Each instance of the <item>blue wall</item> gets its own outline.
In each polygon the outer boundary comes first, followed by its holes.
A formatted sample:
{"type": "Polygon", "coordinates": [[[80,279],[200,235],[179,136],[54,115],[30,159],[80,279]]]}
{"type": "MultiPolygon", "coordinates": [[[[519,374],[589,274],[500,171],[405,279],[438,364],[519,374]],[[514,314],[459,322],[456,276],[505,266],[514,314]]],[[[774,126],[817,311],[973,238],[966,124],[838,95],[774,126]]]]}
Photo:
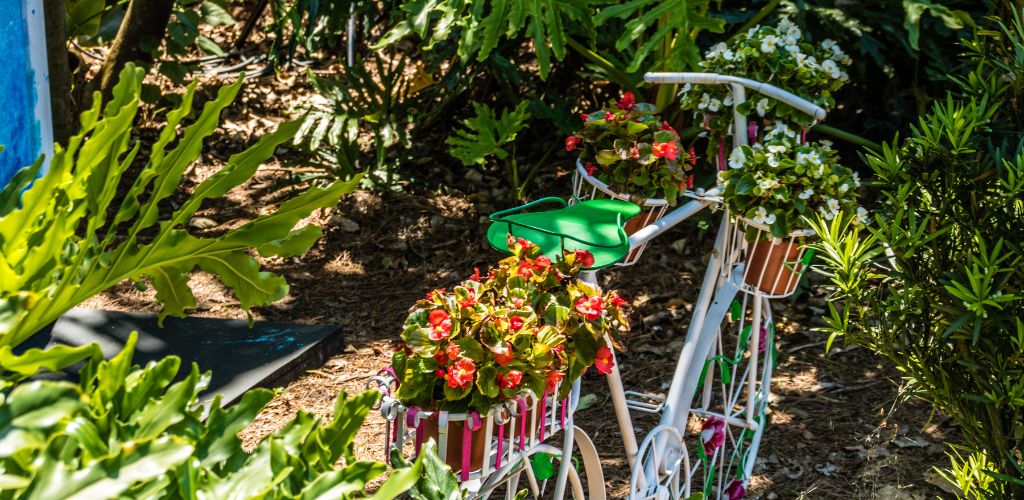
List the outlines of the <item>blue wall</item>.
{"type": "Polygon", "coordinates": [[[40,125],[35,118],[35,105],[36,97],[29,53],[28,35],[23,10],[23,2],[19,0],[0,0],[0,59],[4,67],[0,71],[0,144],[4,149],[0,154],[0,186],[5,185],[17,170],[34,162],[40,152],[40,125]]]}

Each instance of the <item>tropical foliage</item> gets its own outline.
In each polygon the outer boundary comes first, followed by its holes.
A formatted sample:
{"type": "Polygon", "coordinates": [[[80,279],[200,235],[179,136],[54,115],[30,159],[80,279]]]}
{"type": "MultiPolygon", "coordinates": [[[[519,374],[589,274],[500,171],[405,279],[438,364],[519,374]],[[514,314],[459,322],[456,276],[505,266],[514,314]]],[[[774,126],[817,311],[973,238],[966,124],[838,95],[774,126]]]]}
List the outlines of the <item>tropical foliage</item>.
{"type": "Polygon", "coordinates": [[[626,92],[620,100],[602,109],[581,115],[584,127],[565,139],[565,150],[569,152],[578,151],[579,159],[588,174],[607,184],[617,192],[648,198],[663,198],[673,205],[692,179],[687,173],[696,160],[692,150],[688,153],[683,149],[677,132],[657,115],[653,104],[637,103],[633,92],[626,92]]]}
{"type": "Polygon", "coordinates": [[[849,168],[839,164],[837,153],[826,142],[799,143],[796,133],[779,121],[768,132],[764,141],[751,146],[741,146],[733,149],[728,161],[729,168],[718,173],[723,187],[723,198],[732,215],[746,218],[757,224],[768,226],[775,238],[786,238],[793,230],[808,229],[808,219],[819,216],[830,221],[841,212],[854,215],[854,224],[866,224],[869,220],[867,209],[857,206],[858,190],[861,186],[858,174],[849,168]]]}
{"type": "Polygon", "coordinates": [[[1024,496],[1024,340],[1024,248],[1024,151],[1022,144],[1024,89],[1024,23],[1019,10],[1006,24],[995,22],[966,45],[970,71],[954,79],[960,90],[932,107],[904,141],[895,141],[866,159],[876,177],[879,202],[873,227],[854,226],[839,217],[815,226],[822,240],[817,246],[826,263],[834,296],[826,331],[872,349],[904,373],[912,391],[947,412],[959,425],[969,451],[967,459],[955,459],[955,475],[960,483],[973,484],[976,495],[997,498],[1024,496]]]}
{"type": "MultiPolygon", "coordinates": [[[[387,469],[382,463],[355,460],[352,441],[378,395],[372,391],[350,398],[343,392],[337,398],[332,418],[325,422],[301,410],[290,423],[263,439],[251,453],[244,450],[237,435],[275,394],[267,389],[252,389],[228,409],[222,409],[219,395],[210,402],[207,410],[196,399],[210,381],[210,372],[202,373],[194,363],[183,380],[173,383],[182,361],[174,355],[141,367],[132,364],[136,340],[134,333],[121,352],[108,361],[93,355],[80,372],[78,383],[48,380],[26,381],[0,398],[0,498],[48,499],[53,498],[185,498],[276,498],[303,499],[364,497],[364,486],[387,469]],[[335,469],[337,461],[344,460],[344,466],[335,469]]],[[[375,498],[391,498],[415,485],[427,461],[437,459],[424,452],[413,466],[396,471],[377,491],[375,498]]]]}
{"type": "MultiPolygon", "coordinates": [[[[164,202],[178,190],[186,169],[199,157],[204,140],[215,130],[221,111],[231,103],[242,84],[241,80],[222,88],[187,127],[183,121],[193,112],[194,83],[188,87],[179,106],[166,114],[167,122],[139,170],[129,171],[143,144],[131,144],[133,122],[137,114],[143,71],[130,64],[124,71],[111,101],[102,106],[98,95],[92,108],[81,117],[82,129],[64,148],[58,147],[46,173],[36,180],[42,160],[23,170],[0,194],[0,356],[10,356],[11,349],[82,301],[129,278],[143,287],[146,278],[163,306],[159,317],[180,316],[197,303],[188,284],[188,273],[197,267],[219,277],[234,293],[244,311],[282,299],[289,289],[283,277],[261,270],[261,266],[247,251],[254,248],[260,255],[294,256],[303,254],[323,233],[315,224],[295,227],[315,209],[336,206],[340,196],[354,188],[356,181],[312,188],[280,205],[277,209],[216,237],[198,237],[187,232],[187,223],[204,201],[217,198],[249,179],[278,146],[289,141],[300,124],[288,121],[247,150],[230,157],[225,166],[198,185],[176,210],[168,211],[164,202]]],[[[27,364],[19,370],[30,375],[39,369],[27,364]]],[[[4,364],[7,371],[20,364],[4,364]]]]}
{"type": "MultiPolygon", "coordinates": [[[[581,268],[593,264],[593,256],[587,251],[566,252],[555,262],[540,254],[540,248],[527,241],[509,236],[509,249],[513,256],[502,261],[485,276],[476,273],[451,291],[434,290],[416,304],[407,318],[401,338],[404,345],[393,354],[393,367],[401,384],[395,396],[405,404],[440,410],[463,411],[470,409],[485,412],[496,403],[515,397],[524,388],[538,395],[553,391],[561,380],[573,381],[594,364],[600,373],[610,373],[614,359],[605,337],[615,339],[628,325],[624,312],[625,301],[612,291],[604,293],[575,278],[581,268]]],[[[560,398],[565,398],[572,385],[563,383],[560,398]]]]}

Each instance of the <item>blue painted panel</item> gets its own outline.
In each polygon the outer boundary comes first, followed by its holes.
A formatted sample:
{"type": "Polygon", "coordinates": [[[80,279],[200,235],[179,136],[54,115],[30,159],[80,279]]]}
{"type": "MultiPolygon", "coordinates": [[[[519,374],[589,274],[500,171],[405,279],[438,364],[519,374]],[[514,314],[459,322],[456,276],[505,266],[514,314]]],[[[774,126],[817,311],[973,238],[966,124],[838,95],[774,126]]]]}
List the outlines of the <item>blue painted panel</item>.
{"type": "Polygon", "coordinates": [[[37,102],[36,83],[31,60],[26,7],[22,1],[12,0],[0,0],[0,61],[3,61],[4,70],[0,72],[0,110],[4,113],[0,117],[0,144],[4,149],[0,154],[0,186],[5,185],[17,170],[34,162],[41,151],[41,122],[36,118],[37,102]]]}

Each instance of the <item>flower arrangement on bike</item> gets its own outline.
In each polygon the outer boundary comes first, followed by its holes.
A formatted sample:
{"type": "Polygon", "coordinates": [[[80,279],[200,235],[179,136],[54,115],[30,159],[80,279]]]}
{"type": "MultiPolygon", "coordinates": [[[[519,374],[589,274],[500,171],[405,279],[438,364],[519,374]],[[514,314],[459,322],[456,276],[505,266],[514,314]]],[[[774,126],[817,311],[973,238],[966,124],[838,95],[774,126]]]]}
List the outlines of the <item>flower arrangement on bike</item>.
{"type": "Polygon", "coordinates": [[[565,139],[565,150],[578,153],[579,159],[588,174],[605,183],[617,192],[645,198],[664,198],[671,206],[676,204],[679,194],[692,185],[692,176],[687,175],[695,161],[694,151],[684,151],[677,132],[657,115],[655,105],[646,103],[637,103],[633,92],[626,92],[619,100],[599,110],[581,115],[584,127],[565,139]]]}
{"type": "MultiPolygon", "coordinates": [[[[526,388],[537,395],[551,392],[563,380],[573,381],[592,365],[601,373],[610,373],[614,359],[604,337],[614,339],[629,326],[623,310],[627,304],[614,290],[604,293],[574,278],[581,268],[593,264],[593,256],[587,251],[567,251],[554,261],[539,254],[539,248],[528,241],[510,238],[509,247],[512,256],[503,260],[484,277],[478,272],[449,291],[442,289],[434,290],[412,308],[401,336],[404,346],[393,354],[393,367],[400,384],[395,397],[404,404],[435,410],[484,412],[493,405],[512,398],[526,388]]],[[[572,384],[561,384],[560,399],[566,396],[572,384]]]]}

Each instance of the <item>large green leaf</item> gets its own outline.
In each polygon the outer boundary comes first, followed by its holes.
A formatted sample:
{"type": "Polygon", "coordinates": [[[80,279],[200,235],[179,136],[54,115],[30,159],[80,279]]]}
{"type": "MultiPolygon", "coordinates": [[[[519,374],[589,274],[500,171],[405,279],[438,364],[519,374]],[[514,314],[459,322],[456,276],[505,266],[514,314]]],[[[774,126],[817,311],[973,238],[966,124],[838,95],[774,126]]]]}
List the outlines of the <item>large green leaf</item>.
{"type": "MultiPolygon", "coordinates": [[[[140,144],[130,145],[132,124],[137,114],[143,71],[129,64],[106,106],[94,98],[94,106],[83,114],[81,131],[69,140],[67,149],[57,148],[47,173],[22,192],[18,206],[10,189],[0,194],[0,233],[0,289],[0,346],[15,346],[74,305],[123,280],[148,278],[157,292],[156,298],[162,305],[160,320],[169,315],[181,316],[196,303],[188,284],[188,273],[198,267],[219,277],[236,294],[243,309],[267,305],[284,297],[288,289],[284,278],[261,270],[249,249],[258,249],[263,256],[302,254],[322,235],[318,228],[295,228],[315,209],[334,206],[340,196],[354,189],[360,178],[309,190],[243,226],[209,239],[188,234],[187,223],[204,201],[217,198],[248,180],[280,144],[290,141],[300,126],[298,122],[286,122],[245,151],[232,156],[224,167],[199,184],[175,212],[165,213],[161,208],[167,198],[176,193],[187,169],[199,156],[205,140],[215,131],[221,112],[232,103],[243,81],[221,88],[179,136],[176,130],[192,111],[195,85],[188,86],[179,107],[167,113],[167,124],[152,147],[146,163],[135,175],[125,197],[117,198],[118,185],[140,149],[140,144]],[[138,236],[146,233],[145,243],[138,236]]],[[[19,173],[19,185],[24,185],[32,169],[19,173]]]]}
{"type": "Polygon", "coordinates": [[[644,66],[663,71],[676,71],[696,67],[701,57],[695,41],[696,34],[703,30],[722,33],[725,24],[723,19],[707,16],[711,0],[636,0],[628,2],[613,3],[598,14],[594,22],[600,27],[612,19],[626,20],[625,28],[616,42],[615,49],[622,51],[638,43],[626,72],[634,72],[644,66]],[[661,60],[653,60],[656,49],[670,47],[659,55],[661,60]]]}
{"type": "Polygon", "coordinates": [[[509,153],[504,149],[505,145],[514,141],[518,132],[525,127],[530,116],[527,107],[529,103],[525,101],[512,110],[504,110],[499,117],[488,105],[474,102],[475,116],[462,122],[468,130],[459,128],[448,140],[451,155],[459,159],[463,165],[468,166],[476,164],[483,165],[490,156],[495,156],[500,159],[505,159],[509,153]]]}

